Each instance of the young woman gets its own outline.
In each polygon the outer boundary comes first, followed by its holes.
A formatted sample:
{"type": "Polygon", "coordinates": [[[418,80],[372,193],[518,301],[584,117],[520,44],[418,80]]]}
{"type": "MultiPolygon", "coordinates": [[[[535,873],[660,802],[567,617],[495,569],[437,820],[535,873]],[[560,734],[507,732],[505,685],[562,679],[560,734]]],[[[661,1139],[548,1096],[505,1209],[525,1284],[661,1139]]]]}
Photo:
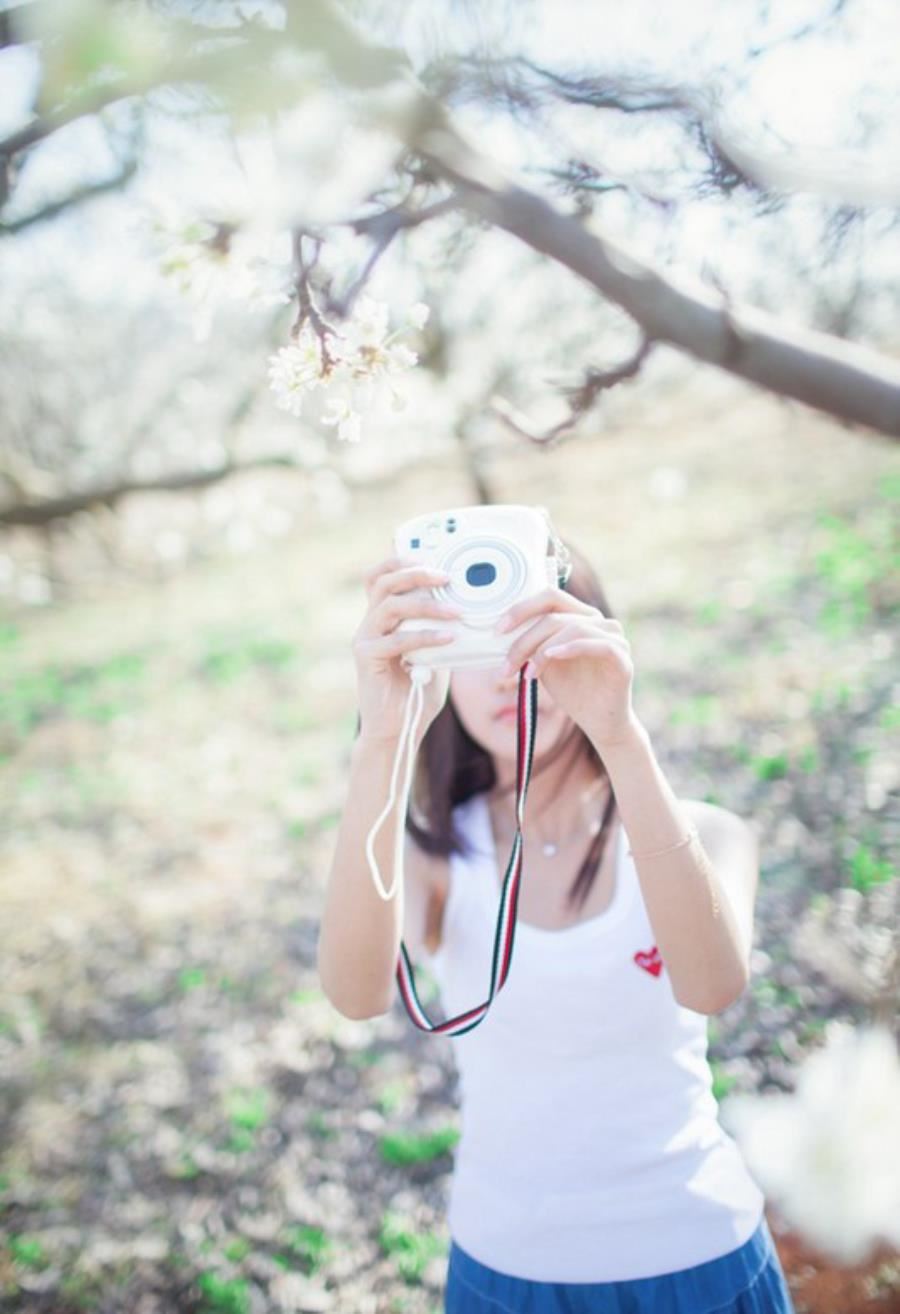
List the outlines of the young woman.
{"type": "MultiPolygon", "coordinates": [[[[414,962],[429,962],[448,1018],[486,999],[502,878],[515,831],[516,699],[520,669],[527,661],[538,683],[538,721],[524,823],[524,863],[513,957],[508,979],[478,1027],[451,1038],[460,1079],[462,1135],[456,1149],[448,1218],[451,1242],[445,1299],[445,1314],[794,1314],[791,1300],[763,1211],[764,1198],[718,1118],[707,1056],[707,1017],[736,1001],[748,982],[758,861],[754,831],[725,808],[675,797],[632,702],[633,665],[628,642],[589,563],[570,546],[574,568],[565,589],[551,588],[507,612],[508,628],[531,622],[511,648],[508,665],[438,673],[426,684],[400,894],[385,902],[374,888],[364,857],[365,838],[385,803],[410,682],[400,659],[416,647],[442,642],[439,622],[460,613],[426,592],[447,578],[390,557],[367,574],[368,608],[353,640],[361,716],[320,930],[318,965],[324,990],[337,1009],[352,1019],[381,1015],[392,1007],[401,935],[414,962]],[[396,632],[402,618],[433,617],[434,631],[396,632]]],[[[391,883],[397,821],[384,823],[375,846],[379,869],[391,883]]]]}

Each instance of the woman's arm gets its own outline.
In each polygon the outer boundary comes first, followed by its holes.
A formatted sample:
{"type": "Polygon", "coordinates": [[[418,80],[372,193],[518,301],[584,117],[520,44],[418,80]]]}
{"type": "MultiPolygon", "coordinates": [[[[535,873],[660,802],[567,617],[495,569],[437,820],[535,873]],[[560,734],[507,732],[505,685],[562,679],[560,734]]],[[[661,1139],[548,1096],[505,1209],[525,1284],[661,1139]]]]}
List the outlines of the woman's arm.
{"type": "Polygon", "coordinates": [[[611,779],[621,818],[634,851],[633,856],[649,919],[677,1001],[685,1007],[707,1014],[721,1012],[741,995],[749,982],[753,927],[753,907],[758,876],[758,848],[753,830],[737,815],[710,805],[680,804],[657,762],[647,729],[633,716],[630,731],[614,743],[594,741],[611,779]],[[695,817],[704,839],[657,856],[645,856],[682,841],[695,817]]]}
{"type": "MultiPolygon", "coordinates": [[[[397,741],[391,738],[373,739],[358,737],[352,746],[347,795],[339,826],[320,927],[317,952],[318,973],[325,995],[340,1013],[357,1021],[388,1013],[391,1006],[404,917],[404,879],[399,872],[396,896],[386,902],[375,888],[365,855],[367,835],[387,801],[397,741]]],[[[399,808],[393,808],[379,831],[373,847],[382,882],[389,888],[394,880],[394,847],[399,808]]]]}

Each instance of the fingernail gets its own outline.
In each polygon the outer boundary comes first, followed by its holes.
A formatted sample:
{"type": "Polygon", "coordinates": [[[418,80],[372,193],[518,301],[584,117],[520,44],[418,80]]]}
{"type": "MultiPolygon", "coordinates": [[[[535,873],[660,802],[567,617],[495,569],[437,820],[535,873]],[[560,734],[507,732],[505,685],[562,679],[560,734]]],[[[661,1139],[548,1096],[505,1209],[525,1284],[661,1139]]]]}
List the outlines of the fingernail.
{"type": "Polygon", "coordinates": [[[535,668],[532,662],[528,661],[525,666],[524,674],[526,679],[532,679],[536,678],[535,668]]]}

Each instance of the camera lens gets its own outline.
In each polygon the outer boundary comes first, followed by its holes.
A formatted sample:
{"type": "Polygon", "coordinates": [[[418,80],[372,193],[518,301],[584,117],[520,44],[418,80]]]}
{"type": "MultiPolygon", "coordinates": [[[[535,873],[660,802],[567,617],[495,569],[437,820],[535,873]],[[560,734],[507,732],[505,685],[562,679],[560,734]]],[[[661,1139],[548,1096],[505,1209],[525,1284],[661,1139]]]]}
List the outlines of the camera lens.
{"type": "Polygon", "coordinates": [[[519,598],[528,576],[527,563],[518,545],[509,540],[485,534],[458,542],[441,557],[440,567],[452,577],[441,596],[463,609],[463,623],[486,627],[519,598]]]}
{"type": "Polygon", "coordinates": [[[484,561],[471,564],[466,571],[466,582],[473,587],[485,587],[493,583],[497,576],[495,565],[484,561]]]}

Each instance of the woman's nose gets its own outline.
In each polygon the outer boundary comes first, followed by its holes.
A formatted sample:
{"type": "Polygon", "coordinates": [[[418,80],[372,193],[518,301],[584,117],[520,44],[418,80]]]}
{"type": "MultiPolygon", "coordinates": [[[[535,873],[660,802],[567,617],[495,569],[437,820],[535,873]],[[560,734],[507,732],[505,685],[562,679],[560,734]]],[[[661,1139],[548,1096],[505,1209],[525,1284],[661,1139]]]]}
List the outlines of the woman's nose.
{"type": "Polygon", "coordinates": [[[517,671],[506,673],[505,662],[497,666],[494,675],[496,686],[501,691],[506,692],[517,689],[519,679],[519,675],[517,671]]]}

